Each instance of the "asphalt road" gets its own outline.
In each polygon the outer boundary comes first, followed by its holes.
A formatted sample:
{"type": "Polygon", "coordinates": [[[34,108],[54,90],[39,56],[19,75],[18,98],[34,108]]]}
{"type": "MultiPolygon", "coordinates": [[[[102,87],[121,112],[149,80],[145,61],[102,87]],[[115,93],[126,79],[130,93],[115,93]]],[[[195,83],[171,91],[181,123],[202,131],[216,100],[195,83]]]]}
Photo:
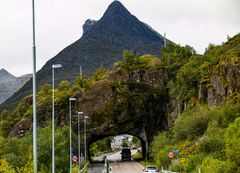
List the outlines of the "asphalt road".
{"type": "Polygon", "coordinates": [[[91,167],[88,169],[88,173],[103,173],[104,165],[105,164],[99,163],[93,163],[95,164],[91,164],[91,167]]]}
{"type": "MultiPolygon", "coordinates": [[[[132,160],[130,161],[123,161],[121,160],[121,156],[120,151],[112,154],[107,155],[107,159],[109,162],[110,167],[112,171],[110,172],[113,173],[142,173],[143,167],[142,165],[132,160]]],[[[97,164],[92,164],[91,168],[88,171],[88,173],[102,173],[102,170],[104,166],[104,164],[96,163],[97,164]]],[[[99,157],[95,159],[98,161],[99,161],[100,158],[99,157]]],[[[132,155],[135,152],[137,151],[132,151],[132,155]]]]}
{"type": "MultiPolygon", "coordinates": [[[[120,151],[111,155],[107,156],[108,161],[111,163],[109,163],[111,170],[112,168],[112,173],[139,173],[143,172],[142,169],[143,171],[143,166],[137,162],[133,161],[134,160],[130,161],[123,161],[121,160],[121,156],[120,151]]],[[[136,151],[132,151],[132,155],[134,152],[136,151]]]]}

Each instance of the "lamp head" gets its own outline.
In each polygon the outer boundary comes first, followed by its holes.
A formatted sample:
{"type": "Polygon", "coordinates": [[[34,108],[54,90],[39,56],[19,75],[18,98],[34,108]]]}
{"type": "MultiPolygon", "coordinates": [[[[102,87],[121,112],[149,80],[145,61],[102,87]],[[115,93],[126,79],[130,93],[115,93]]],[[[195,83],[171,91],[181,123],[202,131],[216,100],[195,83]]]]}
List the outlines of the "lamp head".
{"type": "Polygon", "coordinates": [[[83,112],[78,112],[78,115],[83,115],[83,112]]]}
{"type": "Polygon", "coordinates": [[[77,98],[70,97],[69,100],[71,101],[75,101],[76,99],[77,98]]]}
{"type": "Polygon", "coordinates": [[[54,64],[53,63],[52,68],[61,68],[63,66],[60,64],[54,64]]]}

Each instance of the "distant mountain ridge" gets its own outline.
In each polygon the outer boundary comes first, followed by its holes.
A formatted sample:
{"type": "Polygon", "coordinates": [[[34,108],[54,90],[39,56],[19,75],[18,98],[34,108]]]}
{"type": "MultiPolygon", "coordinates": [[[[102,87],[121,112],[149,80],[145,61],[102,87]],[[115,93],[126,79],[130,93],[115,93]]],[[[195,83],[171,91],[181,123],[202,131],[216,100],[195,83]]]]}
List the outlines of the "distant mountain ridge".
{"type": "Polygon", "coordinates": [[[4,102],[7,99],[11,96],[25,84],[31,78],[31,74],[24,75],[19,77],[16,77],[14,76],[4,69],[1,69],[0,72],[0,103],[4,102]]]}
{"type": "MultiPolygon", "coordinates": [[[[79,73],[79,67],[83,66],[83,75],[90,76],[100,67],[103,67],[107,69],[111,68],[114,63],[122,59],[122,54],[125,49],[131,50],[141,55],[146,54],[161,55],[161,48],[164,44],[164,40],[162,36],[154,31],[134,16],[118,1],[114,1],[110,5],[100,20],[97,21],[89,20],[85,22],[85,31],[81,38],[61,51],[54,57],[47,62],[37,74],[37,89],[47,83],[51,83],[52,71],[52,64],[61,64],[64,66],[60,69],[56,69],[55,78],[57,83],[63,80],[67,80],[72,81],[79,73]]],[[[32,81],[29,81],[13,96],[4,103],[0,105],[0,110],[7,108],[13,108],[22,98],[31,93],[32,89],[32,81]]]]}

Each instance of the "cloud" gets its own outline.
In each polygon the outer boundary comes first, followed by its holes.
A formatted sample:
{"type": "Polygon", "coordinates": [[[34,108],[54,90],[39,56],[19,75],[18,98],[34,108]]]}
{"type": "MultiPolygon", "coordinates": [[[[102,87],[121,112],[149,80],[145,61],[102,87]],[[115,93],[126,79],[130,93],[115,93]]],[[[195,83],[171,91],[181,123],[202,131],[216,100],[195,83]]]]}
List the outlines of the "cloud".
{"type": "MultiPolygon", "coordinates": [[[[211,43],[219,44],[226,40],[227,35],[232,36],[240,32],[240,0],[146,0],[120,0],[128,9],[128,10],[142,21],[147,23],[161,34],[166,32],[168,37],[172,40],[183,45],[188,44],[194,47],[198,52],[203,53],[205,48],[211,43]]],[[[81,37],[82,33],[82,25],[86,19],[99,19],[102,15],[112,0],[43,0],[39,1],[35,1],[36,5],[36,26],[37,60],[37,68],[38,70],[50,59],[67,46],[81,37]]],[[[21,75],[27,73],[31,73],[32,69],[32,28],[31,2],[28,0],[13,0],[9,1],[1,1],[0,12],[0,19],[1,23],[0,34],[0,68],[5,68],[15,75],[21,75]]]]}

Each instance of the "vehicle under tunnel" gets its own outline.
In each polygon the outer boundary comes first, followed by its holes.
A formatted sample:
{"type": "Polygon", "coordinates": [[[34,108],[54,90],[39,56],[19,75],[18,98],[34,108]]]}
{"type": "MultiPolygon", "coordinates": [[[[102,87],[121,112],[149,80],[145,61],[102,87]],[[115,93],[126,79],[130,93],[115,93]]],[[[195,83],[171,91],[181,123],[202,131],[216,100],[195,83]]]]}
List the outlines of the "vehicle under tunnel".
{"type": "Polygon", "coordinates": [[[94,162],[104,162],[105,158],[107,158],[109,163],[110,162],[114,162],[130,161],[134,159],[140,160],[143,159],[142,154],[142,146],[140,138],[138,137],[126,134],[121,134],[123,135],[112,136],[106,137],[91,144],[89,149],[91,161],[94,162]]]}

